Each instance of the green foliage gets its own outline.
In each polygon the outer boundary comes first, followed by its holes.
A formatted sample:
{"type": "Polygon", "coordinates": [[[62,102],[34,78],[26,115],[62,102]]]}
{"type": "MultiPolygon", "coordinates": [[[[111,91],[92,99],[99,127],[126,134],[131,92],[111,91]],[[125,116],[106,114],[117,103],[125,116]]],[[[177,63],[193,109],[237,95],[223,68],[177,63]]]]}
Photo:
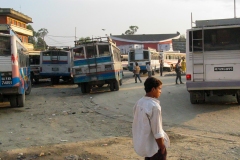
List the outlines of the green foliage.
{"type": "Polygon", "coordinates": [[[130,26],[128,30],[125,31],[125,35],[132,35],[136,33],[139,28],[138,26],[130,26]]]}

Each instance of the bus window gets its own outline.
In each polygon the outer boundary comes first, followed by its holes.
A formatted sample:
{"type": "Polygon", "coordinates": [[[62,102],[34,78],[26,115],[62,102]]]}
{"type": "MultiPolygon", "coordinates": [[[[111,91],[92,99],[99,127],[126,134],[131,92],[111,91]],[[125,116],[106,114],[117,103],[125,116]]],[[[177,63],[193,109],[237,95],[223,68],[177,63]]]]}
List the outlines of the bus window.
{"type": "Polygon", "coordinates": [[[10,38],[10,37],[1,36],[0,39],[0,56],[11,55],[11,50],[10,45],[11,47],[10,38]]]}
{"type": "Polygon", "coordinates": [[[87,58],[92,58],[97,57],[97,55],[96,46],[86,46],[86,54],[87,58]]]}
{"type": "Polygon", "coordinates": [[[105,56],[109,56],[110,54],[109,49],[109,45],[98,45],[99,57],[105,56]]]}
{"type": "Polygon", "coordinates": [[[82,47],[80,48],[78,48],[73,50],[74,54],[74,59],[84,59],[85,58],[84,53],[84,48],[82,47]]]}
{"type": "Polygon", "coordinates": [[[129,55],[129,59],[130,63],[131,61],[135,61],[135,55],[134,51],[130,51],[129,55]]]}
{"type": "Polygon", "coordinates": [[[147,59],[148,61],[149,57],[149,52],[147,51],[143,51],[143,59],[147,59]]]}

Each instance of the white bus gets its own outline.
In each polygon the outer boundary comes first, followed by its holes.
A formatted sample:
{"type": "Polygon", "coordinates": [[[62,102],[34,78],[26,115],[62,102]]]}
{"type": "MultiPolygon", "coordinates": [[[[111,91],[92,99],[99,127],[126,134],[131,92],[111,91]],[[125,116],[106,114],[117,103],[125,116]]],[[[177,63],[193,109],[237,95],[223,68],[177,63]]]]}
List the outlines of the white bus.
{"type": "Polygon", "coordinates": [[[196,27],[191,29],[187,30],[186,55],[186,67],[187,65],[186,78],[187,80],[186,85],[187,89],[190,94],[190,100],[192,104],[205,102],[205,96],[218,95],[220,96],[225,95],[235,95],[238,103],[240,104],[240,40],[239,36],[240,32],[240,18],[234,18],[232,19],[206,20],[196,21],[196,27]]]}
{"type": "Polygon", "coordinates": [[[133,69],[135,65],[134,63],[137,62],[140,68],[140,72],[144,74],[147,73],[146,66],[147,63],[151,62],[151,64],[153,75],[155,71],[159,71],[160,67],[159,58],[159,52],[158,52],[154,49],[149,48],[147,49],[131,49],[128,53],[128,59],[129,57],[128,63],[128,67],[129,71],[133,71],[133,69]]]}
{"type": "Polygon", "coordinates": [[[6,27],[6,29],[4,33],[0,33],[0,100],[8,99],[10,102],[11,107],[24,107],[25,105],[25,95],[26,95],[30,94],[31,90],[30,70],[29,61],[29,56],[28,51],[24,46],[22,42],[10,27],[11,26],[5,25],[0,25],[2,28],[6,27]]]}
{"type": "Polygon", "coordinates": [[[70,81],[72,80],[72,76],[71,71],[73,64],[73,58],[71,53],[69,49],[69,47],[58,47],[52,46],[54,47],[48,47],[50,48],[46,51],[42,51],[40,54],[40,76],[43,77],[47,78],[51,78],[51,83],[54,84],[58,84],[60,79],[64,80],[65,81],[70,81]]]}
{"type": "Polygon", "coordinates": [[[178,59],[186,58],[186,53],[180,53],[180,51],[160,51],[160,61],[162,58],[163,62],[163,70],[167,70],[169,72],[173,71],[174,68],[178,61],[178,59]]]}

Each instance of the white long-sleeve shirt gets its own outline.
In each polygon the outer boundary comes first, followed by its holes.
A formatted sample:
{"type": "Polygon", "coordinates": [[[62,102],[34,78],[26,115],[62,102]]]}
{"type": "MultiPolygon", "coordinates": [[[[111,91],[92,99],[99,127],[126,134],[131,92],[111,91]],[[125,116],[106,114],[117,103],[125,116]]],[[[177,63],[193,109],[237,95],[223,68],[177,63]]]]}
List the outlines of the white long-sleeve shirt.
{"type": "Polygon", "coordinates": [[[162,123],[161,108],[160,103],[157,99],[149,97],[142,97],[135,105],[133,110],[134,116],[132,127],[133,138],[133,142],[134,148],[137,154],[143,157],[151,157],[158,152],[159,148],[156,139],[163,138],[164,138],[165,147],[169,147],[170,143],[169,139],[167,135],[164,131],[162,127],[162,123]]]}
{"type": "Polygon", "coordinates": [[[151,65],[147,64],[146,66],[146,70],[149,71],[151,71],[151,65]]]}

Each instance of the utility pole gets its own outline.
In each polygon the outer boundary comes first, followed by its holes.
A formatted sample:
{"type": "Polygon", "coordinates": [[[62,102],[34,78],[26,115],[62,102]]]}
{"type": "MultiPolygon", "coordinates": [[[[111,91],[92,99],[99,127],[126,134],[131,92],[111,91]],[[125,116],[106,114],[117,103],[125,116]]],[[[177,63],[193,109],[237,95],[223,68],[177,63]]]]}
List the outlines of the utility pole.
{"type": "Polygon", "coordinates": [[[235,1],[237,0],[234,0],[234,18],[236,18],[236,4],[235,1]]]}

